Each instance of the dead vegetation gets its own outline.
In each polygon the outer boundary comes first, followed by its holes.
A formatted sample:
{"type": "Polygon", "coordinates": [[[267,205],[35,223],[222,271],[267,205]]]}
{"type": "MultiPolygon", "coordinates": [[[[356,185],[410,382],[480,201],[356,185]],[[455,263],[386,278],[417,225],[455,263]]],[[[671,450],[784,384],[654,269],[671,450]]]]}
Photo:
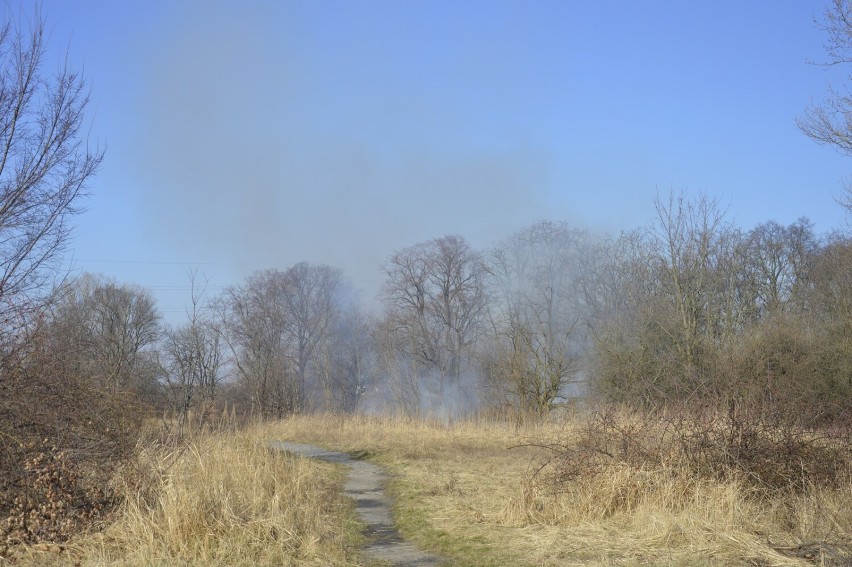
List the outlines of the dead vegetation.
{"type": "Polygon", "coordinates": [[[269,448],[263,439],[255,435],[221,431],[194,434],[176,443],[156,442],[140,448],[135,464],[113,480],[112,489],[121,501],[111,521],[101,526],[101,531],[77,537],[61,546],[43,545],[15,549],[5,559],[12,564],[49,564],[58,563],[99,565],[352,565],[359,542],[356,525],[351,516],[351,505],[341,495],[342,474],[332,466],[295,458],[269,448]]]}
{"type": "Polygon", "coordinates": [[[701,481],[727,482],[736,481],[753,491],[767,496],[805,493],[813,489],[836,488],[849,480],[852,469],[852,439],[844,428],[808,428],[791,419],[760,407],[732,408],[726,414],[710,408],[665,409],[655,412],[609,407],[591,414],[580,426],[577,438],[547,446],[553,453],[551,481],[560,485],[585,477],[605,474],[615,466],[622,466],[632,470],[675,470],[701,481]]]}
{"type": "MultiPolygon", "coordinates": [[[[464,565],[668,564],[673,565],[846,565],[852,556],[852,480],[831,451],[824,454],[835,474],[824,482],[791,483],[782,489],[783,475],[755,478],[744,472],[752,461],[729,461],[728,474],[719,474],[723,465],[710,465],[712,452],[701,447],[706,438],[685,436],[681,442],[666,422],[621,410],[598,414],[579,414],[558,423],[519,426],[496,421],[448,423],[388,418],[321,416],[291,418],[268,428],[269,436],[321,443],[339,450],[362,450],[397,474],[391,488],[397,498],[397,517],[405,536],[464,565]],[[702,457],[691,463],[676,446],[691,439],[702,457]],[[770,490],[765,483],[780,483],[770,490]]],[[[782,442],[765,456],[781,460],[782,442]]],[[[807,464],[806,453],[790,460],[807,464]]],[[[768,460],[755,469],[771,468],[768,460]]]]}
{"type": "Polygon", "coordinates": [[[39,328],[26,338],[26,343],[3,356],[0,385],[0,557],[4,556],[8,547],[42,542],[63,543],[85,531],[96,521],[103,520],[116,499],[110,488],[110,480],[133,456],[143,415],[137,401],[127,392],[106,397],[68,367],[65,359],[57,354],[39,328]]]}
{"type": "Polygon", "coordinates": [[[62,542],[79,533],[108,510],[112,503],[109,492],[86,481],[69,452],[59,450],[55,447],[29,443],[20,447],[25,456],[21,464],[21,473],[16,479],[6,479],[4,494],[11,498],[5,508],[5,515],[0,531],[5,537],[5,545],[0,551],[1,558],[9,546],[34,543],[43,541],[62,542]]]}
{"type": "MultiPolygon", "coordinates": [[[[849,471],[848,440],[802,433],[800,451],[785,452],[790,439],[761,423],[751,442],[760,459],[735,453],[752,433],[743,430],[743,440],[733,437],[727,418],[670,412],[657,414],[613,409],[596,413],[577,413],[559,421],[531,421],[524,425],[489,418],[452,422],[392,417],[341,415],[303,415],[236,431],[222,427],[202,433],[184,429],[182,440],[150,437],[139,449],[133,465],[114,477],[109,487],[122,503],[98,532],[81,535],[59,545],[18,548],[4,561],[23,564],[79,563],[85,565],[356,565],[362,540],[349,503],[342,496],[342,472],[327,464],[292,457],[269,449],[268,440],[281,439],[316,443],[372,460],[390,469],[395,518],[404,537],[458,565],[846,565],[852,558],[852,476],[849,471]],[[802,475],[791,474],[797,462],[802,475]]],[[[34,462],[49,486],[49,459],[34,462]]],[[[62,483],[50,489],[57,494],[71,494],[62,483]]]]}

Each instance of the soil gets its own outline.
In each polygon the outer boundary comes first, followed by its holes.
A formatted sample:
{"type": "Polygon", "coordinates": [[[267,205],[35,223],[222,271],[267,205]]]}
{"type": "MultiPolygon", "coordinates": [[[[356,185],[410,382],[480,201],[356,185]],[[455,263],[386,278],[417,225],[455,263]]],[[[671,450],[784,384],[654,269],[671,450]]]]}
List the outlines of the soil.
{"type": "Polygon", "coordinates": [[[401,537],[394,525],[391,510],[392,500],[383,489],[389,476],[381,467],[365,461],[356,459],[344,453],[330,451],[311,445],[294,443],[283,441],[274,441],[269,444],[275,448],[301,455],[347,466],[349,470],[345,486],[345,495],[355,500],[357,515],[366,526],[365,533],[369,542],[364,552],[368,559],[400,567],[412,567],[442,565],[443,559],[425,553],[401,537]]]}

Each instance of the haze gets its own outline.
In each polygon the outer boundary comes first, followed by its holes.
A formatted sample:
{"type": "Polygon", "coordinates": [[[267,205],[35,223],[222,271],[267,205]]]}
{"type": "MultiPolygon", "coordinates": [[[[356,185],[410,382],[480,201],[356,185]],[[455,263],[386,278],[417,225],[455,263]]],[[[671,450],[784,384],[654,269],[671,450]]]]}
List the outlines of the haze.
{"type": "Polygon", "coordinates": [[[833,79],[831,70],[807,63],[823,57],[822,34],[813,21],[823,5],[800,2],[753,3],[429,2],[49,2],[43,6],[53,37],[51,57],[60,62],[68,46],[72,65],[83,69],[91,85],[94,116],[89,140],[108,147],[104,166],[95,180],[72,247],[74,270],[104,273],[154,290],[168,319],[179,320],[189,295],[186,270],[198,266],[214,292],[263,267],[286,267],[303,260],[340,267],[371,302],[383,279],[380,267],[396,249],[447,234],[461,234],[480,249],[543,217],[610,234],[649,222],[656,193],[682,189],[720,196],[737,223],[747,227],[771,219],[786,224],[807,215],[821,232],[844,226],[842,211],[834,202],[849,163],[830,149],[817,146],[798,131],[793,120],[833,79]]]}

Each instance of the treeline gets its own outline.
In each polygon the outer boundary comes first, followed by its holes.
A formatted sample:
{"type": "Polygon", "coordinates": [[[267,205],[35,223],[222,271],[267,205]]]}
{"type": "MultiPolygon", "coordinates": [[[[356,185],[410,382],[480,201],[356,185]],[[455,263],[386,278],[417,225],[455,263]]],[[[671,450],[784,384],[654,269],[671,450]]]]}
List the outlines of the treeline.
{"type": "Polygon", "coordinates": [[[807,218],[785,225],[770,221],[745,230],[730,223],[715,199],[674,194],[656,200],[656,215],[646,226],[614,236],[597,236],[560,222],[542,221],[510,235],[486,250],[475,250],[462,236],[448,235],[397,250],[386,260],[378,312],[368,312],[339,268],[305,263],[257,273],[216,295],[209,295],[199,273],[191,273],[192,295],[185,322],[165,325],[152,295],[145,289],[89,274],[60,284],[3,334],[0,410],[2,533],[8,543],[67,539],[114,504],[109,486],[117,471],[133,483],[132,459],[141,434],[213,425],[223,412],[253,419],[274,419],[311,412],[382,412],[444,417],[475,413],[511,420],[538,420],[575,403],[593,406],[579,440],[557,442],[559,483],[604,471],[613,461],[643,472],[649,463],[685,462],[699,479],[747,478],[761,491],[807,490],[809,485],[835,486],[847,471],[852,393],[852,239],[843,234],[817,235],[807,218]]]}
{"type": "Polygon", "coordinates": [[[727,222],[715,201],[704,198],[692,201],[673,196],[666,202],[657,201],[657,217],[649,227],[621,236],[615,249],[623,281],[618,290],[618,308],[599,323],[591,375],[593,392],[608,400],[649,406],[675,402],[706,402],[794,404],[798,410],[825,414],[848,409],[852,363],[848,346],[850,325],[850,239],[840,234],[818,237],[806,218],[785,226],[769,221],[744,232],[727,222]]]}
{"type": "MultiPolygon", "coordinates": [[[[100,397],[137,400],[143,406],[180,417],[208,417],[228,405],[243,414],[269,419],[310,411],[391,411],[411,414],[482,411],[540,417],[578,397],[649,407],[675,403],[770,403],[831,418],[846,411],[852,391],[852,241],[840,234],[819,237],[805,218],[786,226],[770,221],[745,231],[728,222],[715,200],[672,195],[657,201],[656,217],[648,226],[613,237],[597,237],[559,222],[541,222],[509,236],[488,250],[476,251],[461,236],[446,236],[399,250],[387,259],[379,313],[366,313],[340,269],[301,263],[284,270],[261,271],[214,297],[208,297],[196,274],[188,320],[180,326],[163,326],[152,296],[145,290],[88,275],[59,288],[26,337],[25,344],[75,380],[85,380],[100,397]]],[[[39,358],[30,352],[20,360],[31,362],[39,358]]]]}
{"type": "Polygon", "coordinates": [[[485,250],[475,250],[462,236],[444,236],[395,251],[386,261],[378,312],[367,312],[340,269],[303,262],[282,270],[264,270],[212,297],[196,272],[186,321],[166,326],[149,291],[91,274],[60,284],[18,317],[7,317],[0,357],[1,530],[8,543],[65,539],[111,506],[110,478],[127,464],[152,417],[173,431],[214,423],[223,412],[253,419],[273,419],[308,412],[383,412],[452,417],[475,412],[512,420],[540,419],[576,402],[598,407],[580,451],[569,449],[564,471],[583,471],[613,450],[641,469],[653,447],[646,431],[669,431],[687,459],[709,475],[746,470],[762,487],[789,486],[789,479],[837,481],[849,444],[816,454],[810,431],[847,439],[852,407],[852,239],[843,234],[817,235],[807,218],[785,226],[771,221],[746,230],[729,223],[715,199],[674,194],[656,201],[656,215],[647,226],[611,237],[596,236],[563,223],[543,221],[512,234],[485,250]],[[651,427],[628,431],[604,409],[615,405],[641,409],[651,427]],[[721,473],[709,463],[730,463],[721,473]],[[765,478],[783,470],[777,482],[765,478]]]}

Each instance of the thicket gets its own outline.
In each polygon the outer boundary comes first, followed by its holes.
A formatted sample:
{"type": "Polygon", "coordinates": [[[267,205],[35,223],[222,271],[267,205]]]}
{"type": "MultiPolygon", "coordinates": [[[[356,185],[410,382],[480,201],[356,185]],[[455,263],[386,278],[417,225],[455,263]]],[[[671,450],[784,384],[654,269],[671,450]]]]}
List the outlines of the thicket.
{"type": "Polygon", "coordinates": [[[110,509],[114,501],[110,488],[113,473],[132,456],[145,413],[136,395],[132,391],[105,392],[93,384],[88,376],[75,372],[66,354],[55,349],[44,328],[37,328],[4,356],[0,400],[0,547],[46,540],[62,542],[81,532],[110,509]]]}
{"type": "Polygon", "coordinates": [[[852,480],[852,308],[852,242],[838,234],[821,241],[804,218],[786,227],[769,222],[745,233],[727,224],[714,201],[673,196],[668,202],[658,201],[658,218],[648,230],[628,236],[641,244],[622,264],[631,277],[622,292],[622,310],[599,325],[591,367],[591,391],[600,405],[578,439],[556,446],[555,481],[560,482],[603,473],[620,466],[636,471],[663,470],[701,480],[736,481],[752,490],[754,496],[842,486],[852,480]]]}

